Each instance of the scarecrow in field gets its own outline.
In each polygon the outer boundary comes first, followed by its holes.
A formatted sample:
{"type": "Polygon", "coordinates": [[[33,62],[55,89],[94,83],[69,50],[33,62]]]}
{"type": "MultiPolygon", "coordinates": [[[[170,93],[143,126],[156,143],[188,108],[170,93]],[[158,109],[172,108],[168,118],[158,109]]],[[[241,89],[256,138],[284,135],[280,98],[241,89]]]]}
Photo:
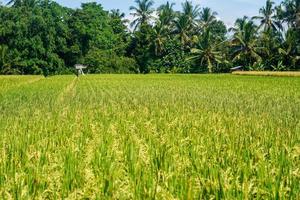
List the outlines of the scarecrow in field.
{"type": "Polygon", "coordinates": [[[87,67],[81,64],[77,64],[76,63],[75,68],[77,70],[77,74],[76,74],[78,78],[80,75],[85,75],[83,71],[83,69],[86,69],[87,67]]]}

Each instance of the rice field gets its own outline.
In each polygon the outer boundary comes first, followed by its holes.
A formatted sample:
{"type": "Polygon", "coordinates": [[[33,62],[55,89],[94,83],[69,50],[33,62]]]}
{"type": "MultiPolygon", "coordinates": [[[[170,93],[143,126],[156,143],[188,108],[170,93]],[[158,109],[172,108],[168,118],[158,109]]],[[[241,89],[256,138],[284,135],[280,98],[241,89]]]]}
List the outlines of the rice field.
{"type": "Polygon", "coordinates": [[[266,77],[223,75],[89,75],[78,79],[74,76],[58,76],[46,78],[35,76],[24,77],[12,76],[0,78],[0,199],[300,199],[300,77],[266,77]]]}

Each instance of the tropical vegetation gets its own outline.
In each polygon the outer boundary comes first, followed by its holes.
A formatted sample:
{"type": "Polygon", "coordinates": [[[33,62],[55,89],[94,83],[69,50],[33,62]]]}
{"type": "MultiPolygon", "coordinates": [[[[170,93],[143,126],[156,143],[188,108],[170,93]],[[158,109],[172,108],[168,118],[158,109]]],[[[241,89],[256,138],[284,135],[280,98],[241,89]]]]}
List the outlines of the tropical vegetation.
{"type": "Polygon", "coordinates": [[[79,63],[87,65],[89,73],[185,73],[228,72],[231,67],[238,66],[243,66],[245,70],[272,70],[277,71],[300,70],[300,0],[285,0],[279,4],[275,4],[272,0],[267,0],[265,6],[259,10],[259,16],[241,16],[235,23],[233,27],[227,27],[214,10],[196,5],[189,1],[182,2],[182,10],[174,10],[174,3],[167,2],[155,9],[153,0],[136,0],[130,10],[133,20],[129,21],[124,14],[119,10],[106,11],[99,3],[85,3],[79,8],[73,9],[64,7],[52,0],[10,0],[7,5],[0,5],[0,74],[41,74],[46,75],[73,73],[73,65],[79,63]]]}

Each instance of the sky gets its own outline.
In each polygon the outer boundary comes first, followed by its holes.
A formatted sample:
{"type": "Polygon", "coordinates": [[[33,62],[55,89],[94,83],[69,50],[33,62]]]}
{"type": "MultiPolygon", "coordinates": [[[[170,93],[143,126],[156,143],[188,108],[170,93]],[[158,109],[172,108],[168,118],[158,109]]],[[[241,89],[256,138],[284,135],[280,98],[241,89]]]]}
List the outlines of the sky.
{"type": "MultiPolygon", "coordinates": [[[[203,7],[209,7],[218,13],[218,17],[223,21],[224,21],[227,26],[232,26],[237,18],[242,17],[245,15],[250,16],[258,15],[258,12],[261,7],[265,5],[266,0],[190,0],[194,2],[192,3],[199,4],[203,7]]],[[[108,10],[115,9],[119,9],[123,12],[127,14],[127,18],[131,19],[130,18],[130,14],[129,7],[134,5],[134,0],[55,0],[60,4],[65,6],[74,8],[79,7],[81,3],[86,2],[95,1],[103,5],[104,9],[108,10]]],[[[185,0],[170,0],[168,1],[176,3],[175,9],[180,11],[181,4],[185,0]]],[[[167,2],[167,0],[154,0],[156,7],[167,2]]],[[[272,0],[278,4],[282,1],[280,0],[272,0]]]]}

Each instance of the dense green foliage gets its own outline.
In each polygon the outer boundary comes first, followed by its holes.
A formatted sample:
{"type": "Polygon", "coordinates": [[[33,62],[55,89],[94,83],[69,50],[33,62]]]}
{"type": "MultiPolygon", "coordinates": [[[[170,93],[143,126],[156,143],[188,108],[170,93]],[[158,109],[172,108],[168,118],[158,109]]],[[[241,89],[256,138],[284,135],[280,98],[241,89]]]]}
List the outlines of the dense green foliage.
{"type": "Polygon", "coordinates": [[[260,9],[260,16],[238,18],[234,27],[227,27],[210,8],[203,8],[188,1],[183,3],[181,12],[173,9],[174,4],[168,2],[155,9],[153,0],[136,0],[135,5],[130,7],[134,20],[130,22],[124,19],[125,15],[118,10],[106,11],[98,3],[85,3],[78,9],[65,8],[51,0],[11,0],[8,5],[0,5],[0,74],[42,74],[46,75],[66,73],[72,73],[74,64],[79,63],[86,64],[90,73],[145,73],[154,72],[177,73],[228,72],[231,66],[241,65],[250,70],[273,70],[277,71],[300,70],[300,0],[285,0],[279,5],[275,5],[271,0],[267,0],[266,5],[260,9]]]}
{"type": "Polygon", "coordinates": [[[50,78],[18,76],[0,76],[0,199],[168,199],[300,199],[300,78],[257,77],[225,75],[89,75],[78,79],[74,76],[55,76],[50,78]]]}

